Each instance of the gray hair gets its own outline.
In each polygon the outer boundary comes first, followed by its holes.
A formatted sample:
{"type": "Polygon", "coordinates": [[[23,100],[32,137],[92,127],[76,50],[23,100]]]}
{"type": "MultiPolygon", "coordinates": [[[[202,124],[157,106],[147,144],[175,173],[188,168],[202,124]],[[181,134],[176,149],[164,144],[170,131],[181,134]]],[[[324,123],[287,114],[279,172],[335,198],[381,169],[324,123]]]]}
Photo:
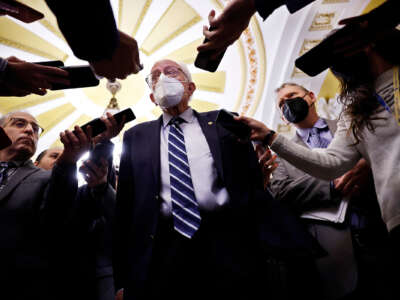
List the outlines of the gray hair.
{"type": "Polygon", "coordinates": [[[182,71],[185,74],[186,78],[190,81],[188,82],[192,82],[192,77],[190,72],[186,64],[182,62],[176,62],[180,67],[182,71]]]}
{"type": "Polygon", "coordinates": [[[13,111],[15,112],[10,112],[6,114],[1,117],[0,118],[0,126],[4,126],[7,120],[14,114],[20,112],[18,111],[13,111]]]}

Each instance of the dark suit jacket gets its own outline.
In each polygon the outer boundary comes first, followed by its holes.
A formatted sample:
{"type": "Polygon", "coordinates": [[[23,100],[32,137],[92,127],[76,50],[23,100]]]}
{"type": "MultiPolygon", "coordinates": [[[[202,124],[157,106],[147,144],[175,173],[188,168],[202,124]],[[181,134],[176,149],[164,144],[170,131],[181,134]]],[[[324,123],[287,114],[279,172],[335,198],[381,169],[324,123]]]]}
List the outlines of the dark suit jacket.
{"type": "MultiPolygon", "coordinates": [[[[124,138],[124,151],[121,159],[119,181],[117,193],[116,224],[114,233],[115,241],[113,250],[114,276],[117,288],[129,286],[134,293],[142,288],[148,274],[149,263],[152,256],[153,243],[160,211],[160,130],[162,122],[162,116],[158,120],[139,124],[126,132],[124,138]]],[[[211,153],[215,162],[220,184],[226,188],[230,197],[229,210],[246,215],[246,211],[252,218],[242,219],[247,224],[254,224],[254,232],[265,249],[279,248],[282,252],[311,253],[312,243],[310,236],[298,226],[293,225],[293,219],[289,216],[284,214],[269,193],[264,192],[261,172],[256,155],[251,143],[240,143],[236,137],[215,122],[218,110],[205,113],[195,113],[210,148],[211,153]]]]}
{"type": "MultiPolygon", "coordinates": [[[[316,237],[323,248],[327,251],[328,255],[316,261],[322,278],[323,291],[325,294],[324,299],[337,299],[352,291],[357,286],[357,279],[356,248],[353,243],[362,240],[362,244],[371,244],[373,248],[386,246],[382,243],[374,241],[376,236],[380,236],[379,241],[384,241],[385,232],[382,227],[383,223],[379,215],[379,210],[372,182],[371,189],[365,189],[361,196],[352,198],[348,208],[348,212],[357,213],[361,224],[350,224],[350,213],[344,224],[336,225],[332,223],[322,222],[307,219],[302,221],[308,226],[310,232],[316,237]]],[[[310,210],[338,205],[342,199],[340,195],[331,191],[330,182],[316,178],[298,169],[283,159],[278,159],[279,167],[274,171],[271,183],[271,189],[277,200],[285,203],[298,215],[310,210]]],[[[359,253],[369,253],[370,264],[366,267],[372,267],[376,254],[367,252],[368,246],[359,253]]],[[[336,121],[325,120],[333,135],[336,131],[336,121]]],[[[291,139],[297,143],[309,148],[297,134],[291,139]]]]}
{"type": "Polygon", "coordinates": [[[111,223],[114,216],[115,202],[115,190],[108,183],[104,190],[99,191],[96,193],[85,184],[78,189],[76,202],[76,206],[69,219],[68,224],[64,229],[63,245],[60,247],[63,254],[62,266],[63,272],[61,272],[60,283],[64,285],[62,299],[73,299],[78,295],[83,299],[91,300],[108,299],[113,299],[114,291],[112,264],[112,244],[111,223]],[[99,281],[102,285],[103,294],[99,294],[99,281]],[[106,295],[105,291],[109,291],[112,297],[104,298],[106,295]]]}
{"type": "Polygon", "coordinates": [[[55,15],[60,29],[76,57],[84,60],[93,61],[110,58],[119,42],[119,34],[116,26],[112,9],[109,0],[64,1],[56,0],[46,0],[46,3],[55,15]]]}
{"type": "Polygon", "coordinates": [[[75,177],[76,167],[68,165],[56,165],[51,173],[36,167],[29,161],[17,169],[6,185],[0,192],[0,277],[0,281],[3,286],[2,291],[12,293],[11,299],[46,299],[51,284],[49,280],[53,270],[51,264],[54,247],[57,243],[59,229],[63,226],[68,214],[72,207],[76,192],[77,184],[75,177]]]}

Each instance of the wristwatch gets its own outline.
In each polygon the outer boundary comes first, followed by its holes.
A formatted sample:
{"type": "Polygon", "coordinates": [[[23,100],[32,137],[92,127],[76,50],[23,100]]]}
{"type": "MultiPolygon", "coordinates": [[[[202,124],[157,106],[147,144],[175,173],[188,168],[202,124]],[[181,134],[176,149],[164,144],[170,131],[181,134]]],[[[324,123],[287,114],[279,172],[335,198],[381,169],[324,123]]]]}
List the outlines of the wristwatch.
{"type": "Polygon", "coordinates": [[[268,134],[265,137],[262,142],[263,145],[267,147],[269,146],[269,144],[270,140],[275,133],[275,131],[274,130],[270,130],[268,134]]]}

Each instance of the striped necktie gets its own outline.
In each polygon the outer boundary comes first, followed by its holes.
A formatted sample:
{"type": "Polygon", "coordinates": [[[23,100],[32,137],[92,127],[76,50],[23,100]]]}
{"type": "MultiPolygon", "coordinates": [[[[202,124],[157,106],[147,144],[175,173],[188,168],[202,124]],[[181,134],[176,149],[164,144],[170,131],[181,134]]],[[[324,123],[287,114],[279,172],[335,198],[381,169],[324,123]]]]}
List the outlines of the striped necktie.
{"type": "Polygon", "coordinates": [[[7,178],[7,171],[9,167],[9,163],[7,162],[0,162],[0,185],[4,184],[7,178]]]}
{"type": "Polygon", "coordinates": [[[169,164],[172,210],[174,225],[174,229],[184,236],[190,239],[199,228],[201,220],[198,203],[195,197],[186,150],[183,132],[179,125],[184,121],[180,118],[173,118],[170,122],[170,128],[168,138],[168,152],[169,164]]]}

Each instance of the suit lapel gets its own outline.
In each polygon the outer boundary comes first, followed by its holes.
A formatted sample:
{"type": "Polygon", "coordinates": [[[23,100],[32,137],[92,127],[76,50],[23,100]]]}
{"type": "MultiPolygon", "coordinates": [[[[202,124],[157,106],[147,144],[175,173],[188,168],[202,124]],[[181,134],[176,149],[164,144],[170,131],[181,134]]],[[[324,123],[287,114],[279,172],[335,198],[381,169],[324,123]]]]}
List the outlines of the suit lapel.
{"type": "Polygon", "coordinates": [[[148,151],[150,152],[150,156],[152,159],[152,165],[153,175],[155,180],[156,188],[157,191],[160,190],[160,176],[161,172],[160,161],[160,135],[162,123],[162,115],[156,122],[152,122],[150,123],[149,134],[147,135],[148,141],[149,146],[148,149],[143,149],[144,151],[148,151]]]}
{"type": "Polygon", "coordinates": [[[201,128],[204,134],[208,144],[219,175],[222,179],[224,178],[220,143],[220,138],[217,131],[215,119],[211,113],[204,114],[200,114],[193,110],[195,115],[197,118],[201,128]]]}
{"type": "Polygon", "coordinates": [[[31,161],[29,161],[26,165],[19,167],[10,179],[10,180],[4,187],[0,192],[0,202],[7,198],[7,197],[24,179],[30,175],[40,170],[39,168],[35,167],[31,161]]]}

